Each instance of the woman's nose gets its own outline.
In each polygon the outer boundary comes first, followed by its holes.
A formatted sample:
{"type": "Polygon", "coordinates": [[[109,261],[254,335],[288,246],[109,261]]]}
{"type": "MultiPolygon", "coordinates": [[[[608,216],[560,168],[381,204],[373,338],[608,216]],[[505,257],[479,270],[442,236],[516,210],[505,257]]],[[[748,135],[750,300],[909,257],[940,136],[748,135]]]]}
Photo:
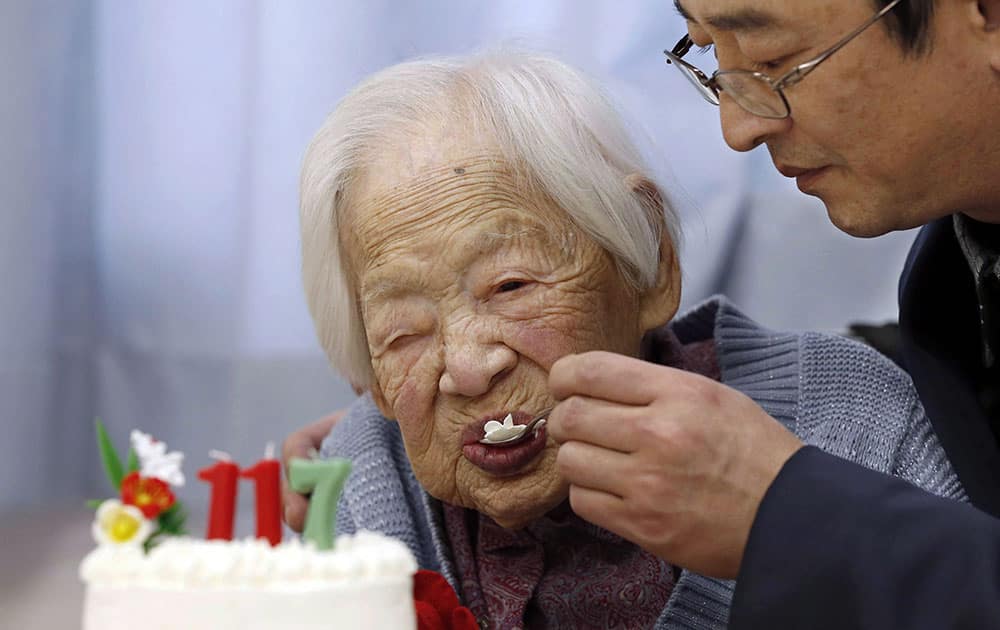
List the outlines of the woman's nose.
{"type": "Polygon", "coordinates": [[[517,354],[503,343],[480,344],[466,341],[445,346],[445,367],[439,381],[439,388],[443,393],[471,397],[482,395],[489,391],[492,386],[514,367],[517,354]]]}
{"type": "Polygon", "coordinates": [[[769,138],[786,130],[791,123],[790,118],[780,119],[772,119],[760,117],[750,113],[735,102],[723,90],[720,94],[720,119],[723,133],[726,143],[733,149],[737,151],[748,151],[766,142],[769,138]]]}

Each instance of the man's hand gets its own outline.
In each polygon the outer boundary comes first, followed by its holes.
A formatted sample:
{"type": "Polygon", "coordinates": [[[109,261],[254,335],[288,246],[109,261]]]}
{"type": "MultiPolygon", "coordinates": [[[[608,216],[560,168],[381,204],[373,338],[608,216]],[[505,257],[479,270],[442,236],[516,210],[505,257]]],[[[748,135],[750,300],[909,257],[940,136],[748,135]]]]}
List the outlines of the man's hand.
{"type": "Polygon", "coordinates": [[[301,533],[304,525],[309,500],[308,496],[294,492],[288,485],[288,467],[290,459],[294,457],[308,458],[314,450],[319,450],[323,440],[333,427],[345,414],[345,410],[339,410],[290,434],[285,440],[282,447],[282,460],[285,471],[285,480],[283,484],[284,521],[293,530],[301,533]]]}
{"type": "Polygon", "coordinates": [[[554,363],[549,376],[549,387],[559,403],[548,419],[548,431],[560,445],[556,469],[570,482],[570,505],[578,515],[633,542],[672,563],[712,577],[735,578],[759,503],[783,465],[803,444],[744,394],[698,375],[607,352],[591,352],[565,357],[554,363]]]}

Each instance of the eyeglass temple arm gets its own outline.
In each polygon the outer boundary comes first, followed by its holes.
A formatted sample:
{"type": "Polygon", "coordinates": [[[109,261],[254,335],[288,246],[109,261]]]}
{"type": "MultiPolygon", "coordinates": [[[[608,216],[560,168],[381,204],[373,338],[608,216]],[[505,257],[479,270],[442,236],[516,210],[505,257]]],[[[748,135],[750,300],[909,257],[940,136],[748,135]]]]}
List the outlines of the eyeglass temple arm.
{"type": "Polygon", "coordinates": [[[675,46],[670,53],[678,57],[681,57],[687,54],[693,46],[693,42],[689,35],[685,35],[675,46]]]}
{"type": "Polygon", "coordinates": [[[670,54],[676,56],[678,60],[686,54],[693,45],[693,41],[691,40],[689,35],[684,35],[669,53],[665,50],[663,51],[666,56],[667,54],[667,63],[671,64],[670,54]]]}
{"type": "Polygon", "coordinates": [[[817,58],[797,66],[775,83],[775,87],[784,88],[795,84],[800,81],[820,64],[893,9],[902,0],[893,0],[856,29],[846,35],[831,48],[817,58]]]}

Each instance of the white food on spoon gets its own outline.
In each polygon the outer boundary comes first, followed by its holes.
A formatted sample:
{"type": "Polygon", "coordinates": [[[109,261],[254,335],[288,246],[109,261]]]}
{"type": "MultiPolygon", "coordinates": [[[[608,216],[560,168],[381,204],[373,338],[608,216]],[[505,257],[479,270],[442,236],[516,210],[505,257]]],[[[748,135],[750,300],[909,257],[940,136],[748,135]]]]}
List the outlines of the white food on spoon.
{"type": "Polygon", "coordinates": [[[527,428],[527,425],[514,425],[513,422],[512,414],[508,413],[502,423],[495,420],[490,421],[485,424],[484,429],[485,433],[484,440],[490,442],[496,442],[515,438],[521,436],[527,428]]]}

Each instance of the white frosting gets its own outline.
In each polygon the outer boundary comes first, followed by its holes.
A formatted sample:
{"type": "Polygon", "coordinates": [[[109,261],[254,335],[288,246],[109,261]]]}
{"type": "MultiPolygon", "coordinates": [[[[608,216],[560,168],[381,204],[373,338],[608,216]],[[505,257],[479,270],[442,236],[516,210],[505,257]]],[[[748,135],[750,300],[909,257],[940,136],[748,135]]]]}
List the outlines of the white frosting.
{"type": "Polygon", "coordinates": [[[140,549],[108,546],[97,547],[81,562],[80,575],[87,587],[83,626],[85,630],[110,630],[130,628],[237,628],[249,630],[280,627],[297,628],[365,627],[413,629],[415,625],[411,578],[417,567],[412,555],[403,543],[372,532],[360,532],[353,536],[339,536],[333,551],[321,551],[295,540],[272,548],[265,540],[211,541],[183,538],[168,539],[145,555],[140,549]]]}
{"type": "Polygon", "coordinates": [[[491,442],[503,441],[521,436],[527,428],[527,425],[514,425],[513,422],[512,414],[508,414],[504,419],[502,423],[494,420],[487,422],[484,426],[485,435],[484,440],[491,442]]]}

